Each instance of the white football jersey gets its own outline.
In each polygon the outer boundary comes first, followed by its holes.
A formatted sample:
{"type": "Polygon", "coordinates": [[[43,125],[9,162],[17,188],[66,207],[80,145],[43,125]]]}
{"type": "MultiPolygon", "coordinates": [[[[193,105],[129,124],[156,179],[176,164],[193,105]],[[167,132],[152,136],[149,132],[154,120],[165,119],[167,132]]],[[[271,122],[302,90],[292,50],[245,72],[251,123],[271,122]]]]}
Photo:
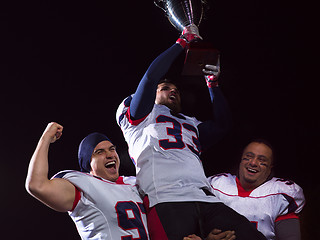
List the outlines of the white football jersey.
{"type": "Polygon", "coordinates": [[[130,119],[129,108],[132,95],[121,103],[116,113],[117,122],[121,128],[129,148],[129,153],[136,166],[136,170],[137,184],[142,194],[148,194],[151,207],[158,203],[165,202],[197,201],[210,202],[215,202],[219,200],[208,192],[212,191],[203,169],[202,163],[199,157],[201,151],[197,127],[201,122],[194,117],[190,117],[180,114],[179,117],[172,115],[169,108],[163,105],[155,104],[151,112],[145,118],[138,120],[134,120],[130,119]]]}
{"type": "Polygon", "coordinates": [[[291,218],[298,218],[296,214],[300,212],[304,206],[305,200],[302,188],[295,183],[291,181],[278,178],[273,178],[256,188],[250,192],[245,191],[241,186],[239,181],[236,176],[224,173],[209,177],[209,180],[214,190],[214,194],[223,202],[228,206],[232,208],[239,213],[243,215],[256,226],[259,231],[265,235],[267,239],[275,239],[275,221],[291,218]]]}
{"type": "Polygon", "coordinates": [[[132,177],[121,177],[115,182],[108,181],[101,178],[96,177],[89,174],[76,171],[62,171],[53,177],[63,178],[71,182],[77,189],[77,193],[78,197],[76,197],[74,209],[68,212],[75,223],[78,231],[82,239],[112,240],[131,239],[149,239],[148,234],[146,216],[142,201],[134,184],[136,178],[132,177]]]}

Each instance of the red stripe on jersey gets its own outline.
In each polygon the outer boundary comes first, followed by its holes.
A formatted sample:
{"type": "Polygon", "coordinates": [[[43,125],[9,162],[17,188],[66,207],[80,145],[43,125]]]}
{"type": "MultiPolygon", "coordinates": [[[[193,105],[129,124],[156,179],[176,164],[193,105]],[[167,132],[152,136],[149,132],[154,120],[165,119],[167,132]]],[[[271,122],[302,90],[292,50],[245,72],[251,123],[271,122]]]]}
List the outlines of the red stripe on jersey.
{"type": "Polygon", "coordinates": [[[76,187],[74,185],[75,189],[75,197],[71,211],[75,210],[74,209],[77,205],[81,198],[81,194],[80,190],[76,187]]]}
{"type": "Polygon", "coordinates": [[[149,208],[149,201],[148,196],[145,196],[143,200],[143,204],[146,210],[147,216],[147,222],[150,239],[157,240],[168,240],[168,238],[162,225],[158,215],[156,211],[156,208],[154,207],[149,208]]]}
{"type": "MultiPolygon", "coordinates": [[[[223,194],[227,196],[236,197],[238,196],[243,197],[247,197],[256,199],[270,197],[268,196],[282,195],[280,194],[284,195],[284,193],[276,193],[270,194],[259,196],[253,197],[255,196],[240,196],[238,192],[238,194],[229,194],[219,189],[214,187],[211,185],[212,188],[216,191],[218,191],[223,194]]],[[[244,193],[244,194],[248,194],[246,193],[248,192],[244,193]]],[[[251,193],[253,190],[250,192],[251,193]]]]}
{"type": "Polygon", "coordinates": [[[295,213],[288,213],[288,214],[280,216],[277,217],[275,221],[275,222],[288,219],[299,219],[299,216],[295,213]]]}
{"type": "Polygon", "coordinates": [[[126,112],[125,114],[129,121],[132,125],[136,126],[142,122],[148,115],[148,114],[144,117],[140,119],[136,120],[134,120],[131,118],[130,111],[130,107],[129,107],[126,112]]]}

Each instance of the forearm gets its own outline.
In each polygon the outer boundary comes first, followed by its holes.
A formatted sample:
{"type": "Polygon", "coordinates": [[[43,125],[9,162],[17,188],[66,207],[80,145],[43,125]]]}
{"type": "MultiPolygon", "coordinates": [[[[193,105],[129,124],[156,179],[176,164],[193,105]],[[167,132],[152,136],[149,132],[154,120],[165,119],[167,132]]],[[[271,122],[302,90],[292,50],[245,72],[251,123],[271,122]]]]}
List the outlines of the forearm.
{"type": "Polygon", "coordinates": [[[207,149],[216,143],[220,140],[231,130],[232,126],[232,121],[231,112],[228,103],[221,91],[217,86],[213,88],[209,88],[210,95],[212,103],[213,119],[208,120],[202,123],[198,126],[199,134],[199,139],[203,150],[207,149]]]}
{"type": "Polygon", "coordinates": [[[287,220],[283,220],[276,222],[275,226],[276,240],[301,240],[300,226],[300,222],[299,219],[285,219],[287,220]]]}
{"type": "Polygon", "coordinates": [[[219,87],[215,87],[210,89],[209,90],[211,96],[212,94],[212,98],[211,100],[213,109],[215,124],[217,124],[219,128],[220,128],[227,132],[231,129],[232,125],[232,120],[230,108],[228,103],[220,88],[219,87]]]}
{"type": "Polygon", "coordinates": [[[158,56],[151,64],[144,75],[138,86],[130,105],[130,115],[135,119],[139,119],[145,116],[150,113],[153,107],[156,95],[156,91],[158,83],[168,71],[173,62],[179,55],[183,50],[183,49],[179,44],[175,44],[158,56]]]}
{"type": "Polygon", "coordinates": [[[64,179],[56,179],[48,180],[48,172],[49,168],[48,157],[49,148],[50,144],[54,142],[61,137],[63,126],[53,122],[49,123],[38,143],[34,153],[30,161],[25,185],[26,189],[32,196],[36,198],[43,203],[55,210],[63,212],[68,211],[72,209],[73,203],[75,196],[75,189],[73,184],[68,181],[64,179]]]}

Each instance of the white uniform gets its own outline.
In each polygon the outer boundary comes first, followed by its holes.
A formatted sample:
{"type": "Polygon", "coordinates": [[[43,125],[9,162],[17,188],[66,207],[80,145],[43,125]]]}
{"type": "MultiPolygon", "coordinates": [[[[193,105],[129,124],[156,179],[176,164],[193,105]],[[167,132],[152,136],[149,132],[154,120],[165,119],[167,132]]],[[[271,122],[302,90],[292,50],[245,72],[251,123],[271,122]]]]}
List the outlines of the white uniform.
{"type": "Polygon", "coordinates": [[[137,184],[142,193],[148,195],[151,207],[158,203],[165,202],[180,202],[191,201],[214,202],[218,200],[213,196],[208,196],[203,189],[212,191],[209,183],[205,175],[199,155],[201,150],[198,138],[198,131],[197,127],[201,122],[195,118],[186,116],[182,114],[178,117],[172,115],[169,108],[163,105],[155,104],[151,112],[143,119],[132,121],[129,115],[130,96],[121,103],[116,113],[117,121],[123,132],[124,137],[128,144],[130,155],[136,165],[137,180],[137,184]]]}
{"type": "Polygon", "coordinates": [[[221,174],[210,177],[209,180],[214,190],[214,194],[228,206],[232,208],[239,213],[243,215],[250,221],[256,225],[257,229],[265,235],[267,239],[275,239],[275,222],[279,220],[294,218],[298,218],[297,215],[303,208],[305,201],[302,188],[292,181],[285,180],[278,178],[273,178],[256,188],[250,192],[245,191],[241,186],[239,181],[234,175],[228,174],[221,174]]]}
{"type": "Polygon", "coordinates": [[[77,189],[77,191],[74,209],[68,212],[75,223],[78,231],[82,239],[106,239],[110,240],[133,239],[149,239],[148,235],[145,212],[142,201],[134,184],[136,178],[132,177],[121,177],[115,182],[108,181],[101,178],[95,177],[89,174],[76,171],[63,171],[53,176],[56,178],[62,178],[71,182],[77,189]]]}

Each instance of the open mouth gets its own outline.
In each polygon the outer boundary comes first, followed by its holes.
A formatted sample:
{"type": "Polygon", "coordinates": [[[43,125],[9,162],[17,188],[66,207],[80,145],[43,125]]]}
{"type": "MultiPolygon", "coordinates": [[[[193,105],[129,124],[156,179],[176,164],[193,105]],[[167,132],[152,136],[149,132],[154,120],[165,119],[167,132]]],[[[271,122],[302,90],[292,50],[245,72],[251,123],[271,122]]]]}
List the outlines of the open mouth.
{"type": "Polygon", "coordinates": [[[107,163],[106,162],[105,167],[109,169],[112,168],[116,168],[116,161],[112,161],[107,163]]]}
{"type": "Polygon", "coordinates": [[[176,100],[176,97],[174,95],[170,95],[169,98],[171,100],[176,100]]]}
{"type": "Polygon", "coordinates": [[[247,167],[247,171],[250,173],[253,173],[254,174],[258,172],[256,169],[248,168],[247,167]]]}

